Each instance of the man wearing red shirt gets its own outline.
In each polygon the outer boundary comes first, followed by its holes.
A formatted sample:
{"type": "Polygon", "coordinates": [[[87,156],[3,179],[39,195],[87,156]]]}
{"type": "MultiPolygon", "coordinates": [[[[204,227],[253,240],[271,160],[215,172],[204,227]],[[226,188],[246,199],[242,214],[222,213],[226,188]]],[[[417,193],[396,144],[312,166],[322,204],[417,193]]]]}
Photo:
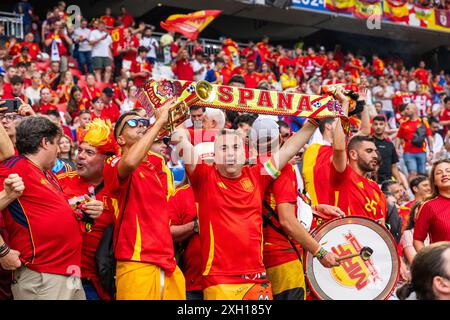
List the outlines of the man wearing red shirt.
{"type": "Polygon", "coordinates": [[[232,71],[231,76],[236,75],[234,74],[242,75],[245,73],[246,65],[247,65],[247,61],[245,57],[246,56],[241,55],[239,60],[240,62],[239,66],[234,67],[232,71]]]}
{"type": "Polygon", "coordinates": [[[37,60],[37,56],[40,52],[40,50],[39,45],[35,42],[34,41],[34,35],[31,33],[27,33],[29,34],[26,34],[24,41],[20,43],[20,45],[22,48],[26,46],[27,47],[28,47],[29,52],[28,52],[30,56],[32,61],[36,61],[37,60]]]}
{"type": "Polygon", "coordinates": [[[106,120],[107,119],[111,120],[111,124],[114,124],[118,119],[120,115],[120,110],[113,100],[114,95],[114,91],[112,88],[108,87],[104,89],[101,98],[104,104],[104,107],[102,111],[102,119],[106,120]]]}
{"type": "Polygon", "coordinates": [[[292,50],[287,50],[286,52],[282,51],[281,56],[277,59],[277,63],[279,67],[279,71],[281,75],[282,74],[286,72],[286,69],[288,65],[296,66],[297,60],[297,59],[293,57],[293,53],[292,50]]]}
{"type": "Polygon", "coordinates": [[[251,88],[256,88],[258,84],[262,79],[261,74],[256,72],[255,73],[256,65],[255,61],[252,61],[252,60],[247,62],[247,64],[246,73],[244,73],[244,77],[246,85],[246,87],[251,88]]]}
{"type": "Polygon", "coordinates": [[[392,103],[394,107],[395,112],[398,113],[399,111],[399,106],[402,104],[407,104],[412,102],[412,96],[408,91],[408,85],[406,81],[402,80],[400,83],[400,87],[399,91],[396,91],[394,96],[392,100],[392,103]]]}
{"type": "Polygon", "coordinates": [[[149,152],[160,130],[168,120],[168,111],[174,104],[174,99],[167,101],[165,105],[156,110],[156,121],[149,130],[149,120],[142,118],[135,112],[128,112],[121,115],[114,129],[114,135],[122,151],[122,156],[109,158],[104,169],[105,185],[111,197],[118,198],[119,213],[116,219],[114,234],[114,249],[117,262],[116,276],[117,300],[123,300],[150,299],[154,300],[169,299],[185,299],[185,281],[182,273],[176,265],[167,209],[167,187],[161,179],[164,165],[159,157],[159,163],[155,163],[155,158],[149,152]]]}
{"type": "Polygon", "coordinates": [[[137,38],[133,35],[130,28],[125,28],[123,32],[123,40],[119,43],[117,52],[122,55],[122,72],[128,72],[130,69],[132,61],[135,60],[138,47],[139,47],[139,42],[137,38]]]}
{"type": "Polygon", "coordinates": [[[119,18],[122,22],[125,28],[133,27],[134,23],[135,23],[134,18],[134,17],[128,14],[127,10],[123,5],[120,9],[121,13],[121,17],[120,15],[119,18]]]}
{"type": "Polygon", "coordinates": [[[189,54],[186,48],[186,46],[188,42],[185,42],[180,49],[177,54],[176,59],[176,70],[175,75],[176,73],[178,80],[194,81],[194,71],[189,59],[189,54]]]}
{"type": "Polygon", "coordinates": [[[299,132],[289,139],[278,152],[272,154],[272,158],[264,163],[260,163],[252,167],[245,165],[245,151],[242,137],[235,130],[222,130],[214,141],[214,165],[199,164],[199,158],[185,133],[177,130],[172,136],[173,143],[177,144],[177,149],[181,154],[198,203],[200,238],[202,249],[201,253],[203,277],[203,291],[205,299],[268,299],[272,297],[270,284],[267,280],[261,251],[262,243],[262,198],[266,189],[271,181],[279,176],[279,172],[307,141],[316,127],[310,123],[306,123],[299,132]]]}
{"type": "Polygon", "coordinates": [[[96,267],[96,262],[95,257],[96,251],[105,230],[113,221],[114,209],[111,200],[105,192],[103,177],[103,170],[105,161],[107,157],[115,154],[115,144],[108,130],[100,131],[99,128],[105,128],[111,130],[102,120],[98,120],[87,125],[87,129],[82,132],[80,139],[76,161],[77,165],[77,171],[67,173],[58,175],[58,179],[65,193],[69,198],[69,204],[74,205],[78,202],[83,202],[86,194],[90,195],[103,202],[104,211],[91,227],[91,231],[83,233],[81,265],[81,275],[83,282],[83,286],[88,300],[107,300],[112,299],[101,285],[96,267]],[[99,131],[103,133],[103,136],[98,136],[99,131]]]}
{"type": "Polygon", "coordinates": [[[119,106],[121,106],[124,102],[124,101],[127,97],[127,78],[125,77],[120,77],[118,81],[114,85],[113,90],[114,88],[114,102],[119,106]]]}
{"type": "Polygon", "coordinates": [[[403,155],[408,172],[411,178],[419,174],[426,174],[426,150],[427,144],[424,139],[422,146],[419,147],[412,143],[414,135],[419,126],[425,126],[426,138],[431,158],[433,154],[433,142],[432,133],[426,119],[421,119],[418,114],[418,110],[416,105],[410,102],[405,109],[405,114],[408,119],[400,124],[399,130],[397,134],[396,146],[397,152],[399,155],[400,145],[403,144],[403,155]]]}
{"type": "MultiPolygon", "coordinates": [[[[10,202],[7,208],[2,212],[7,232],[9,236],[8,245],[19,252],[22,266],[14,272],[14,283],[12,290],[15,300],[30,299],[50,299],[54,300],[65,299],[85,300],[84,291],[81,286],[80,275],[82,232],[75,212],[67,202],[67,198],[51,169],[56,160],[59,149],[58,142],[62,134],[60,128],[45,117],[29,117],[22,121],[17,128],[17,139],[16,143],[20,156],[11,158],[3,163],[0,168],[0,184],[12,173],[17,173],[22,177],[25,189],[19,198],[10,202]],[[35,133],[31,138],[29,132],[35,133]],[[68,286],[69,280],[72,285],[68,286]]],[[[103,209],[101,201],[92,200],[82,205],[83,210],[92,218],[96,218],[100,216],[103,209]]]]}
{"type": "Polygon", "coordinates": [[[196,205],[194,194],[191,185],[187,184],[176,189],[174,194],[170,197],[168,205],[168,213],[170,220],[170,227],[174,243],[177,243],[179,247],[184,247],[182,254],[182,266],[180,267],[185,277],[186,285],[186,296],[188,300],[203,300],[202,287],[202,277],[201,260],[197,258],[201,251],[196,205]]]}
{"type": "Polygon", "coordinates": [[[86,75],[86,85],[82,89],[83,98],[85,98],[91,103],[94,98],[96,97],[100,97],[101,93],[99,89],[95,87],[95,83],[96,83],[94,74],[89,73],[87,74],[86,75]]]}
{"type": "Polygon", "coordinates": [[[360,72],[362,71],[363,67],[362,63],[360,59],[354,57],[353,54],[349,53],[348,56],[349,61],[345,66],[345,71],[350,71],[354,81],[360,77],[360,72]]]}
{"type": "Polygon", "coordinates": [[[269,39],[268,37],[264,37],[261,42],[258,42],[257,45],[258,50],[260,55],[261,63],[262,63],[266,62],[267,58],[270,53],[269,46],[269,39]]]}
{"type": "Polygon", "coordinates": [[[446,97],[443,102],[443,107],[440,112],[439,116],[440,124],[441,125],[443,126],[443,136],[445,137],[447,133],[450,129],[450,97],[446,97]]]}
{"type": "MultiPolygon", "coordinates": [[[[333,140],[333,152],[330,169],[330,181],[331,187],[334,192],[330,193],[330,203],[337,203],[337,206],[348,216],[363,216],[384,223],[387,210],[387,206],[386,199],[376,182],[369,179],[368,175],[376,170],[379,161],[376,146],[371,137],[358,135],[353,137],[346,147],[345,135],[339,118],[335,128],[333,140]]],[[[344,110],[348,110],[348,98],[344,97],[342,91],[338,89],[338,96],[342,95],[341,99],[346,100],[343,105],[344,110]]]]}
{"type": "Polygon", "coordinates": [[[105,15],[100,18],[105,24],[108,30],[109,30],[113,29],[114,25],[115,19],[112,15],[112,13],[111,8],[107,7],[105,10],[105,15]]]}
{"type": "Polygon", "coordinates": [[[116,21],[114,25],[116,27],[111,31],[112,47],[112,52],[114,60],[114,78],[118,77],[120,75],[122,67],[122,58],[118,51],[119,44],[122,43],[124,37],[123,35],[124,29],[123,24],[117,20],[116,21]]]}
{"type": "Polygon", "coordinates": [[[132,62],[130,70],[130,77],[134,80],[134,84],[139,87],[151,76],[152,72],[152,68],[151,64],[147,61],[146,57],[148,50],[146,47],[140,46],[138,49],[138,57],[132,62]]]}
{"type": "Polygon", "coordinates": [[[327,77],[331,69],[336,72],[337,72],[339,68],[339,64],[335,59],[334,61],[334,56],[332,52],[328,52],[327,59],[327,60],[323,66],[322,71],[322,77],[327,77]]]}
{"type": "Polygon", "coordinates": [[[379,55],[374,54],[372,58],[372,63],[373,75],[376,77],[382,76],[384,72],[384,62],[377,56],[379,55]]]}
{"type": "Polygon", "coordinates": [[[425,68],[425,63],[424,61],[420,61],[419,66],[414,72],[414,77],[418,79],[422,85],[423,84],[428,85],[429,81],[429,73],[425,68]]]}
{"type": "MultiPolygon", "coordinates": [[[[263,251],[264,264],[267,269],[268,278],[271,282],[273,295],[275,300],[304,300],[306,291],[301,254],[302,247],[313,254],[319,251],[321,247],[308,233],[297,218],[297,209],[298,185],[294,167],[288,163],[281,171],[280,176],[270,184],[264,196],[264,204],[263,215],[265,223],[263,229],[264,246],[263,251]],[[288,242],[287,237],[293,240],[288,242]]],[[[272,152],[276,152],[279,148],[280,135],[278,125],[274,120],[265,118],[257,118],[252,126],[249,138],[255,144],[258,151],[258,162],[265,162],[272,152]]],[[[330,252],[318,260],[326,267],[339,264],[334,261],[337,257],[334,253],[330,252]]]]}

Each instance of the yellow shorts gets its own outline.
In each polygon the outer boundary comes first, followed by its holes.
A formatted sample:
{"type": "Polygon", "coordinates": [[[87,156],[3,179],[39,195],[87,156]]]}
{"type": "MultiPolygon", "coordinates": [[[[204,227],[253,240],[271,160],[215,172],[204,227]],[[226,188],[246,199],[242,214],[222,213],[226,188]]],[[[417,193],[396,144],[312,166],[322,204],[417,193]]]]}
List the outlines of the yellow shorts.
{"type": "Polygon", "coordinates": [[[204,300],[273,300],[271,286],[269,281],[262,283],[256,283],[234,284],[221,284],[208,287],[203,290],[204,300]]]}
{"type": "Polygon", "coordinates": [[[267,278],[271,281],[273,295],[275,300],[305,300],[305,293],[306,289],[304,272],[302,263],[297,259],[274,267],[267,268],[267,278]]]}
{"type": "Polygon", "coordinates": [[[166,275],[162,269],[154,265],[146,263],[126,261],[118,261],[116,271],[116,282],[117,292],[116,296],[117,300],[186,300],[185,280],[181,271],[177,266],[174,272],[170,277],[166,275]]]}

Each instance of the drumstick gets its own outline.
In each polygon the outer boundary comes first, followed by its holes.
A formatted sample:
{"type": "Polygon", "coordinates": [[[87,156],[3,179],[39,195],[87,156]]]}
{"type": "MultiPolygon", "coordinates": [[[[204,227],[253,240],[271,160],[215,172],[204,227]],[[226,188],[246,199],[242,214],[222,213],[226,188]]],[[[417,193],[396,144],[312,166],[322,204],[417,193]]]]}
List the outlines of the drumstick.
{"type": "Polygon", "coordinates": [[[342,256],[336,259],[336,261],[340,262],[340,261],[348,259],[359,256],[364,260],[368,260],[371,256],[373,253],[373,249],[372,249],[369,247],[363,247],[359,253],[350,254],[342,256]]]}

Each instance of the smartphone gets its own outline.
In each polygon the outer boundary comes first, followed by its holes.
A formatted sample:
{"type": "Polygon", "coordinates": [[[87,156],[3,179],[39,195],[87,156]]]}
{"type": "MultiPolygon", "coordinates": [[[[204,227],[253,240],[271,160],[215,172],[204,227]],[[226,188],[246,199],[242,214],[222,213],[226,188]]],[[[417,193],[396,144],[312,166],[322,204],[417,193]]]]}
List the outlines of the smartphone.
{"type": "Polygon", "coordinates": [[[0,108],[5,108],[6,106],[7,110],[3,112],[5,113],[9,113],[18,112],[19,107],[20,105],[20,101],[17,99],[0,99],[0,101],[5,101],[5,103],[1,104],[0,103],[0,108]]]}

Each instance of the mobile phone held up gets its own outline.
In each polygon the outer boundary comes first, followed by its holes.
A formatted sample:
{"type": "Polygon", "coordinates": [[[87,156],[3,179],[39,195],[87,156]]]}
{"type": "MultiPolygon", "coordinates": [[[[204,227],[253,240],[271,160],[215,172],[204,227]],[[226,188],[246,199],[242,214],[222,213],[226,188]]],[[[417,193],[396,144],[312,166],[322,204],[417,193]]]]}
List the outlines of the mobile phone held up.
{"type": "Polygon", "coordinates": [[[19,99],[0,99],[0,103],[0,109],[5,108],[7,108],[7,110],[1,112],[4,113],[17,113],[20,106],[20,102],[19,99]],[[6,101],[3,103],[1,103],[2,101],[6,101]]]}

